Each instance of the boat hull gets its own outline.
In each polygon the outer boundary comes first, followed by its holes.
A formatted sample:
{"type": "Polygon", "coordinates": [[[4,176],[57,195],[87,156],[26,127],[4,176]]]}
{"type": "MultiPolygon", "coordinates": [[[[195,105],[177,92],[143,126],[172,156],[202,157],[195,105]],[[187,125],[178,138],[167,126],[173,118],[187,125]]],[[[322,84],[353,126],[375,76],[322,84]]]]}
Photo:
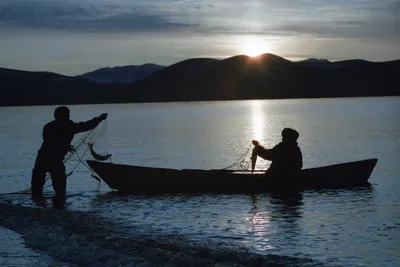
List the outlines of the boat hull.
{"type": "Polygon", "coordinates": [[[368,159],[366,160],[350,162],[315,168],[301,170],[295,184],[287,184],[280,182],[279,177],[267,178],[264,172],[259,172],[253,173],[246,171],[208,170],[185,169],[181,170],[106,163],[89,160],[87,162],[91,169],[112,189],[118,190],[123,193],[140,194],[181,193],[256,193],[272,191],[308,189],[349,188],[368,185],[368,180],[377,162],[377,159],[368,159]]]}

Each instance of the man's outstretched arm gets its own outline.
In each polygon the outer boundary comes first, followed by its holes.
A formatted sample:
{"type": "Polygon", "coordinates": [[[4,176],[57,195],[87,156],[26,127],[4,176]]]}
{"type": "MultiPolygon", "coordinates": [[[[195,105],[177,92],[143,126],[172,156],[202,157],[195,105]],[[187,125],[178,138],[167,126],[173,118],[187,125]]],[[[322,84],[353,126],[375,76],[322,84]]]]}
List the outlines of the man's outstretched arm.
{"type": "Polygon", "coordinates": [[[98,126],[99,123],[107,118],[108,114],[107,113],[103,113],[103,114],[88,121],[84,122],[74,123],[74,127],[73,131],[74,133],[78,133],[88,131],[93,129],[98,126]]]}

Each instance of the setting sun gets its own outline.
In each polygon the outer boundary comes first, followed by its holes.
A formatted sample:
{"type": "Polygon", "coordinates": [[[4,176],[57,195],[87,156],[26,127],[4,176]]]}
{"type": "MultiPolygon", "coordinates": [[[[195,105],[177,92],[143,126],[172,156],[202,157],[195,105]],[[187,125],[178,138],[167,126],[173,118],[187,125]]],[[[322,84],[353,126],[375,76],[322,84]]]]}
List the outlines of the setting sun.
{"type": "Polygon", "coordinates": [[[243,41],[242,48],[243,53],[251,57],[257,56],[264,53],[267,53],[268,48],[266,42],[263,40],[259,38],[255,37],[250,37],[243,41]]]}

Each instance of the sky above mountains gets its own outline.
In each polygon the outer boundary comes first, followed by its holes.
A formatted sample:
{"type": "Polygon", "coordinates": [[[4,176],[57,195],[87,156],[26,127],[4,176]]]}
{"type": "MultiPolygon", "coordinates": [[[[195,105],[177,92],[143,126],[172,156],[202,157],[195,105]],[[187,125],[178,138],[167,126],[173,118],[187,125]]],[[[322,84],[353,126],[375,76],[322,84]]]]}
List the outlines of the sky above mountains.
{"type": "Polygon", "coordinates": [[[82,0],[1,0],[0,5],[0,66],[8,68],[51,71],[69,75],[81,74],[104,66],[137,65],[150,62],[165,65],[169,65],[188,58],[199,57],[224,58],[239,54],[256,55],[262,53],[272,53],[294,61],[312,57],[328,59],[332,61],[359,58],[374,61],[382,61],[400,59],[400,0],[241,0],[82,0]]]}

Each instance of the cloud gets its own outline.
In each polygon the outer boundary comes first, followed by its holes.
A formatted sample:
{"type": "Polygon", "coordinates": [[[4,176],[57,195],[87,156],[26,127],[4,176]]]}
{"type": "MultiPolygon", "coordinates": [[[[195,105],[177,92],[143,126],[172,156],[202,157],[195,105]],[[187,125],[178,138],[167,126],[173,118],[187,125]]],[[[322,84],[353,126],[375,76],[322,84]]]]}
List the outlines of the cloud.
{"type": "Polygon", "coordinates": [[[101,5],[93,5],[91,1],[83,1],[79,6],[77,1],[66,3],[55,1],[10,1],[0,5],[0,23],[4,26],[34,29],[52,29],[78,31],[135,31],[140,32],[172,30],[182,30],[192,25],[188,24],[168,21],[155,7],[147,6],[117,5],[110,0],[108,5],[106,1],[100,1],[101,5]]]}
{"type": "Polygon", "coordinates": [[[382,1],[335,1],[335,2],[323,0],[315,1],[311,0],[307,1],[271,1],[250,1],[233,4],[230,12],[220,13],[212,13],[202,19],[206,20],[200,24],[216,32],[234,34],[249,34],[285,36],[347,38],[400,38],[400,1],[380,0],[382,1]]]}
{"type": "Polygon", "coordinates": [[[77,32],[85,31],[96,32],[180,32],[206,34],[248,34],[286,36],[307,36],[341,38],[391,38],[400,36],[400,1],[386,0],[375,1],[369,0],[340,0],[336,1],[322,0],[304,0],[300,1],[284,0],[221,0],[217,1],[207,0],[137,0],[133,1],[125,0],[70,0],[66,1],[46,0],[3,0],[0,4],[0,27],[16,27],[34,29],[48,29],[67,30],[77,32]]]}

